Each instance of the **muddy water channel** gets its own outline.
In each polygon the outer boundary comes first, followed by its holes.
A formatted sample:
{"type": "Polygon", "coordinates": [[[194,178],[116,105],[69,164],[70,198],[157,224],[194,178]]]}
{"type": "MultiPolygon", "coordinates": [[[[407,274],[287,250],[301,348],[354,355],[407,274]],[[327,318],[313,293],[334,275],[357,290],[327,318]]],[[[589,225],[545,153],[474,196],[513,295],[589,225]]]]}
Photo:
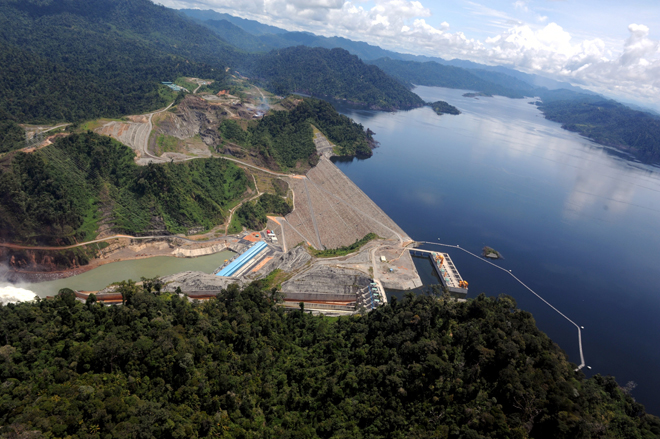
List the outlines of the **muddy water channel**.
{"type": "Polygon", "coordinates": [[[19,285],[32,291],[41,297],[51,296],[57,293],[61,288],[68,288],[85,291],[97,291],[114,282],[131,279],[138,282],[141,277],[150,278],[168,275],[185,271],[199,271],[211,273],[223,263],[225,259],[229,259],[235,254],[231,251],[223,251],[216,254],[194,258],[179,258],[163,256],[150,258],[109,263],[79,275],[57,280],[23,285],[19,285]]]}

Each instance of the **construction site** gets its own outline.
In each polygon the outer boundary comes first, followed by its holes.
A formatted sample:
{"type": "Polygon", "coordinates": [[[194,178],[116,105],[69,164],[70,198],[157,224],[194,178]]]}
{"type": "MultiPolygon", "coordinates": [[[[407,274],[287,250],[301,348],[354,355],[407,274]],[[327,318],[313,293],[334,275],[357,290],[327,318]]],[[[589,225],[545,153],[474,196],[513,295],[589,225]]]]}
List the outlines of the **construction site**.
{"type": "MultiPolygon", "coordinates": [[[[228,285],[245,283],[266,278],[282,293],[284,307],[298,308],[302,302],[307,311],[335,315],[349,314],[372,309],[387,303],[386,290],[410,290],[423,286],[411,256],[419,254],[430,257],[445,288],[460,294],[467,293],[467,284],[460,276],[447,254],[439,257],[415,249],[415,242],[377,205],[332,162],[335,146],[315,126],[313,139],[319,159],[317,165],[297,173],[282,173],[274,171],[246,151],[234,151],[230,145],[219,148],[218,124],[226,117],[244,121],[263,116],[268,107],[268,98],[262,90],[250,85],[247,89],[252,95],[240,99],[224,91],[214,94],[193,92],[178,104],[175,111],[168,111],[171,105],[153,113],[127,117],[120,121],[99,121],[93,129],[96,133],[111,136],[136,151],[136,162],[141,165],[209,157],[223,157],[234,162],[254,180],[256,196],[253,192],[240,203],[249,202],[275,185],[293,207],[287,216],[269,216],[265,229],[257,232],[244,231],[232,235],[229,231],[233,214],[240,204],[231,210],[226,224],[202,235],[185,237],[157,236],[135,239],[124,237],[104,250],[100,257],[108,261],[158,256],[193,257],[231,249],[235,253],[212,273],[188,271],[163,277],[165,291],[180,291],[191,299],[208,299],[222,292],[228,285]],[[361,247],[335,255],[334,250],[350,247],[370,236],[361,247]]],[[[97,292],[97,300],[117,303],[116,293],[111,288],[97,292]]],[[[203,85],[204,81],[187,77],[188,82],[203,85]]],[[[87,292],[79,292],[82,301],[87,292]]]]}
{"type": "MultiPolygon", "coordinates": [[[[233,282],[240,285],[278,273],[278,286],[283,297],[285,307],[298,309],[303,302],[306,310],[329,315],[343,315],[372,309],[387,303],[385,289],[408,290],[423,286],[410,254],[415,244],[402,229],[328,159],[324,157],[305,175],[278,176],[289,184],[294,206],[293,211],[285,217],[269,217],[267,230],[218,238],[216,246],[196,244],[196,252],[204,253],[229,249],[235,252],[235,256],[227,260],[211,274],[199,272],[186,272],[164,277],[165,291],[181,291],[191,299],[204,300],[215,296],[233,282]],[[312,250],[334,249],[352,244],[371,232],[379,237],[367,243],[356,252],[343,256],[325,258],[312,256],[312,250]]],[[[174,256],[185,257],[193,256],[193,251],[168,246],[166,250],[174,256]]],[[[112,291],[97,293],[97,299],[102,301],[106,293],[116,301],[112,291]]],[[[158,246],[157,241],[142,246],[140,252],[147,252],[146,246],[158,246]]],[[[317,144],[321,145],[328,140],[317,135],[317,144]]]]}

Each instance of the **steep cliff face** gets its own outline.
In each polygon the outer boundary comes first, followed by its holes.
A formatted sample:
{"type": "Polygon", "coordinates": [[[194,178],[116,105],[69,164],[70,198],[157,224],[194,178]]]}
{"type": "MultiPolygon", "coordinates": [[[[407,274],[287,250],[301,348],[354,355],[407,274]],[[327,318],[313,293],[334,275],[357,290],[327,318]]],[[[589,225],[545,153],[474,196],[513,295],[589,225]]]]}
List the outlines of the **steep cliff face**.
{"type": "Polygon", "coordinates": [[[209,104],[206,100],[193,96],[187,96],[177,107],[175,112],[166,112],[155,126],[154,131],[157,136],[160,135],[171,136],[181,140],[190,139],[199,134],[203,142],[210,146],[218,145],[220,139],[217,130],[220,120],[220,114],[222,110],[219,106],[209,104]]]}
{"type": "Polygon", "coordinates": [[[5,247],[0,247],[0,264],[7,266],[11,271],[30,272],[50,272],[74,269],[89,264],[90,260],[97,256],[98,252],[97,248],[86,248],[82,247],[71,249],[54,251],[50,250],[34,249],[16,249],[5,247]]]}

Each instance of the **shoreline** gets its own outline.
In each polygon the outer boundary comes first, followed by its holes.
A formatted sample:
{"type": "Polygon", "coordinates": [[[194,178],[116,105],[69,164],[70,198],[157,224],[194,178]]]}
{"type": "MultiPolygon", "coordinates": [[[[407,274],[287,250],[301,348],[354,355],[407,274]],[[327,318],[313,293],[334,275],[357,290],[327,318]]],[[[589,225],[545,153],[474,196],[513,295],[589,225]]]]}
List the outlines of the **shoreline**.
{"type": "Polygon", "coordinates": [[[89,264],[82,266],[70,269],[54,271],[45,271],[41,272],[35,271],[20,271],[12,270],[8,272],[8,278],[10,283],[39,283],[68,278],[82,274],[107,264],[133,260],[147,259],[155,257],[167,257],[178,258],[173,255],[159,255],[155,254],[153,255],[121,258],[109,259],[93,259],[89,264]]]}
{"type": "MultiPolygon", "coordinates": [[[[291,243],[300,241],[313,242],[319,247],[339,248],[343,245],[351,244],[356,236],[362,237],[368,232],[389,238],[374,247],[364,248],[343,257],[352,260],[345,268],[355,268],[377,281],[383,282],[386,288],[395,287],[409,289],[421,286],[421,280],[410,257],[402,257],[408,244],[412,241],[400,227],[344,173],[328,159],[334,155],[328,147],[333,145],[320,133],[316,133],[314,142],[320,157],[320,161],[303,175],[280,175],[288,178],[290,190],[307,202],[294,204],[294,211],[287,216],[287,228],[281,230],[281,241],[291,243]],[[356,224],[360,229],[343,229],[347,222],[356,224]],[[302,225],[306,236],[311,229],[317,233],[304,237],[299,230],[302,225]],[[315,215],[315,209],[327,213],[323,217],[315,215]],[[295,211],[297,216],[293,218],[294,224],[290,224],[291,216],[295,211]],[[321,221],[321,227],[317,228],[316,221],[321,221]]],[[[173,236],[147,236],[134,239],[129,236],[115,236],[109,239],[118,238],[122,241],[99,253],[84,266],[51,271],[37,271],[49,267],[34,264],[31,271],[12,269],[7,276],[11,283],[40,283],[59,280],[77,276],[110,263],[147,259],[160,256],[186,258],[212,255],[231,248],[244,235],[244,231],[236,235],[226,235],[221,238],[213,237],[213,230],[202,234],[189,237],[173,236]],[[198,238],[212,238],[203,241],[198,238]]],[[[234,159],[242,167],[250,165],[234,159]]],[[[320,266],[328,264],[319,259],[320,266]]]]}
{"type": "MultiPolygon", "coordinates": [[[[7,272],[6,277],[8,282],[13,284],[30,283],[39,283],[57,280],[64,279],[82,274],[108,264],[127,261],[148,259],[156,257],[169,257],[179,259],[194,259],[200,257],[208,256],[222,252],[230,249],[229,245],[215,251],[194,256],[178,256],[175,254],[176,250],[185,249],[185,246],[178,246],[171,249],[167,252],[155,247],[150,248],[148,243],[146,248],[140,248],[138,255],[120,255],[122,253],[135,252],[130,247],[130,245],[119,249],[113,252],[117,256],[111,255],[106,258],[94,258],[86,265],[62,270],[48,271],[23,271],[10,268],[7,272]]],[[[156,241],[150,244],[161,243],[166,241],[156,241]]],[[[206,243],[214,241],[210,240],[206,243]]]]}

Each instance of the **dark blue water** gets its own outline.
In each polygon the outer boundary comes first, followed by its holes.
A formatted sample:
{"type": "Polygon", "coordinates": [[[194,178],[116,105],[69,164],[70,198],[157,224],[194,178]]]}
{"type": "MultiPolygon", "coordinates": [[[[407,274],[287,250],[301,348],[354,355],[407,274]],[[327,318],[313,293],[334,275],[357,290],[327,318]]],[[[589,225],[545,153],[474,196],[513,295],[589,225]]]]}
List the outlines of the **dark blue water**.
{"type": "MultiPolygon", "coordinates": [[[[594,369],[584,372],[614,375],[621,385],[634,380],[638,385],[632,395],[652,413],[660,415],[660,269],[660,169],[641,164],[560,128],[558,124],[546,120],[536,107],[523,100],[500,98],[463,98],[463,91],[421,86],[414,91],[428,101],[445,100],[462,110],[461,116],[437,115],[429,108],[393,113],[338,108],[345,114],[375,131],[381,145],[370,159],[336,164],[414,239],[455,244],[479,254],[484,244],[499,250],[506,259],[498,261],[579,325],[584,325],[583,340],[586,363],[594,369]]],[[[492,296],[505,293],[515,297],[519,307],[533,313],[539,327],[566,351],[572,361],[579,364],[576,329],[506,274],[458,250],[448,250],[462,276],[470,283],[470,298],[482,292],[492,296]]]]}

